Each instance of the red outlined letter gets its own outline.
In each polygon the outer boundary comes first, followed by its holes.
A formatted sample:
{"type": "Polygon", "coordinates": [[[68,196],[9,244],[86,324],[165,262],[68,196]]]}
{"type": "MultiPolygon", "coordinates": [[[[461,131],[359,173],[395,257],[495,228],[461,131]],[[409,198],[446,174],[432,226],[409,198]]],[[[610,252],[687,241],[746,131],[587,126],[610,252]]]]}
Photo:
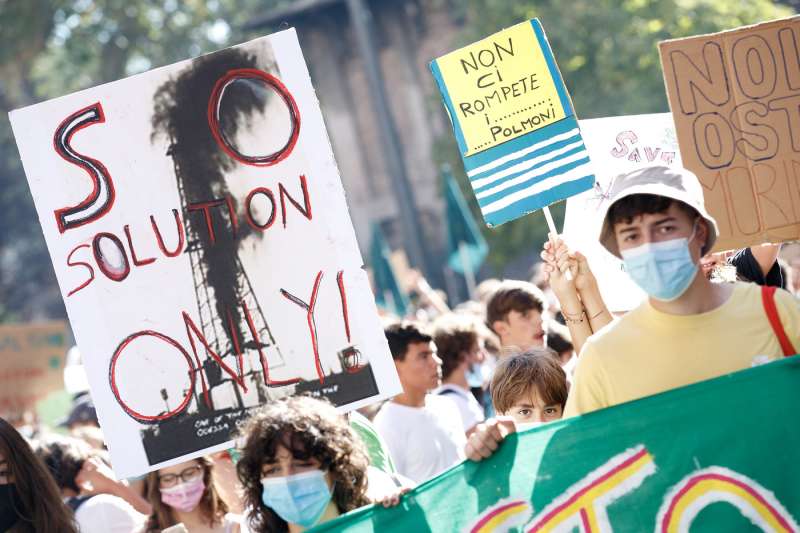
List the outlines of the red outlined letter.
{"type": "Polygon", "coordinates": [[[342,312],[344,323],[347,340],[349,343],[351,340],[351,336],[348,310],[346,294],[343,277],[343,271],[340,270],[337,274],[337,283],[339,290],[341,301],[342,312]]]}
{"type": "Polygon", "coordinates": [[[247,222],[255,231],[264,231],[270,227],[274,223],[276,216],[276,204],[274,195],[270,189],[262,187],[258,187],[250,191],[245,201],[245,213],[247,222]],[[270,214],[267,220],[264,224],[260,224],[254,219],[251,206],[253,197],[257,194],[260,194],[266,197],[271,206],[270,214]]]}
{"type": "Polygon", "coordinates": [[[185,237],[183,225],[179,213],[177,209],[172,209],[173,214],[175,219],[178,236],[178,244],[175,250],[171,252],[167,250],[161,233],[152,214],[150,217],[151,225],[158,241],[158,246],[165,255],[170,258],[178,256],[183,250],[185,242],[185,237]]]}
{"type": "MultiPolygon", "coordinates": [[[[184,320],[187,333],[198,368],[202,368],[192,332],[197,336],[199,340],[205,348],[206,352],[231,378],[235,384],[242,388],[245,393],[248,390],[241,372],[237,375],[232,369],[223,362],[221,357],[215,352],[201,330],[195,324],[187,312],[183,311],[182,314],[184,320]]],[[[201,371],[201,380],[205,401],[208,406],[212,407],[211,401],[208,394],[208,389],[203,375],[201,371]]]]}
{"type": "Polygon", "coordinates": [[[225,199],[227,207],[233,235],[233,238],[236,239],[238,234],[238,221],[236,215],[236,211],[233,199],[231,195],[226,195],[225,199]]]}
{"type": "Polygon", "coordinates": [[[262,344],[248,307],[244,301],[242,301],[241,305],[246,317],[247,323],[258,351],[264,377],[265,384],[269,387],[274,387],[288,385],[297,383],[302,380],[299,378],[294,378],[286,380],[271,380],[269,373],[269,363],[262,350],[262,344]]]}
{"type": "Polygon", "coordinates": [[[161,236],[161,230],[159,230],[154,217],[150,214],[150,225],[153,226],[153,233],[155,233],[158,240],[158,246],[167,257],[176,257],[180,255],[183,250],[183,246],[186,241],[186,238],[183,231],[183,222],[181,222],[181,215],[179,214],[177,209],[173,209],[172,214],[175,218],[175,225],[178,232],[178,244],[173,251],[170,252],[164,244],[164,237],[161,236]]]}
{"type": "Polygon", "coordinates": [[[261,70],[245,68],[230,70],[216,82],[209,100],[207,112],[207,117],[211,132],[220,147],[227,154],[234,159],[245,164],[255,166],[271,166],[281,161],[290,155],[298,139],[300,127],[300,114],[296,103],[292,95],[279,79],[272,75],[261,70]],[[239,79],[245,79],[258,80],[270,87],[283,99],[289,111],[291,126],[291,132],[287,143],[279,150],[271,154],[259,156],[248,156],[235,149],[219,126],[220,105],[226,89],[230,84],[239,79]]]}
{"type": "Polygon", "coordinates": [[[199,211],[203,211],[204,215],[204,219],[206,224],[211,244],[215,244],[216,238],[210,209],[213,207],[218,207],[226,203],[224,199],[216,199],[210,201],[188,204],[187,209],[190,212],[199,211]]]}
{"type": "Polygon", "coordinates": [[[302,206],[288,194],[288,192],[283,185],[279,182],[279,193],[281,208],[283,226],[286,228],[287,221],[286,206],[286,199],[304,216],[309,220],[312,220],[312,209],[305,175],[300,175],[300,182],[301,188],[303,195],[304,206],[302,206]]]}
{"type": "Polygon", "coordinates": [[[324,383],[324,376],[321,365],[318,346],[317,333],[314,317],[314,312],[318,294],[319,287],[323,276],[323,272],[319,271],[316,277],[312,291],[310,303],[305,302],[299,298],[293,295],[284,289],[279,289],[282,295],[294,303],[307,311],[307,319],[311,340],[317,374],[321,383],[324,383]]]}
{"type": "Polygon", "coordinates": [[[93,189],[85,199],[75,206],[61,208],[54,211],[57,224],[60,233],[87,224],[104,216],[112,207],[115,197],[114,185],[110,174],[106,168],[100,161],[79,153],[71,147],[71,141],[74,134],[82,129],[94,124],[106,122],[101,103],[97,102],[89,106],[79,110],[66,118],[56,129],[53,139],[54,150],[65,160],[81,168],[90,175],[93,185],[93,189]]]}
{"type": "Polygon", "coordinates": [[[98,267],[104,275],[113,281],[120,282],[124,280],[129,274],[131,269],[123,244],[117,236],[111,233],[102,232],[95,235],[92,242],[92,246],[94,257],[98,267]],[[110,240],[118,250],[123,262],[119,265],[115,265],[111,263],[101,249],[100,243],[103,238],[110,240]]]}
{"type": "Polygon", "coordinates": [[[155,258],[138,259],[134,248],[131,234],[129,225],[124,225],[123,229],[131,252],[131,260],[135,266],[143,266],[155,262],[155,258]]]}
{"type": "Polygon", "coordinates": [[[81,284],[70,291],[67,296],[69,297],[89,285],[94,279],[94,271],[91,265],[88,263],[81,261],[72,262],[72,257],[75,252],[82,248],[91,248],[91,246],[87,244],[82,244],[75,247],[67,256],[67,266],[85,266],[89,271],[89,278],[81,284]]]}
{"type": "Polygon", "coordinates": [[[109,370],[109,380],[113,395],[125,412],[135,420],[142,423],[153,423],[170,418],[186,409],[192,399],[195,382],[195,369],[188,353],[179,343],[170,337],[156,331],[144,330],[135,333],[129,336],[120,343],[111,358],[109,370]],[[190,386],[184,396],[182,403],[172,411],[158,415],[147,415],[137,412],[122,400],[116,382],[116,366],[119,358],[126,347],[135,339],[144,336],[150,336],[160,339],[176,348],[186,360],[189,370],[190,386]]]}

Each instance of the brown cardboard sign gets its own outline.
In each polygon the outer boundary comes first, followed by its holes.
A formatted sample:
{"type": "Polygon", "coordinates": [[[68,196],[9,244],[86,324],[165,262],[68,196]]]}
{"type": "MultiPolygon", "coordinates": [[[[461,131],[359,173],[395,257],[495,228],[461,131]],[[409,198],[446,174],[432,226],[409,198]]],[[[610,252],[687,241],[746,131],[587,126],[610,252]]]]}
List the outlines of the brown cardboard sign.
{"type": "Polygon", "coordinates": [[[780,242],[800,238],[800,17],[793,17],[719,33],[661,42],[659,46],[667,90],[684,167],[697,174],[704,188],[706,206],[718,223],[720,231],[715,250],[739,248],[764,242],[780,242]]]}
{"type": "Polygon", "coordinates": [[[67,326],[64,320],[30,324],[9,324],[0,326],[0,416],[7,417],[20,414],[25,410],[32,409],[39,400],[43,399],[50,393],[63,388],[63,370],[67,347],[67,326]]]}

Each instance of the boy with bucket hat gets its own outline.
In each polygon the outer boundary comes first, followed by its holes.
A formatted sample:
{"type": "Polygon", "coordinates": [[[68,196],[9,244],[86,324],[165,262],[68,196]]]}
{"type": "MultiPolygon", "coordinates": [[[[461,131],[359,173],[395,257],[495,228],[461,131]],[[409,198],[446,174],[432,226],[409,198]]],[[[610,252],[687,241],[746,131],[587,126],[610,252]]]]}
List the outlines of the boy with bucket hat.
{"type": "Polygon", "coordinates": [[[564,416],[585,413],[736,371],[795,353],[794,346],[800,346],[800,307],[788,292],[769,290],[750,283],[714,284],[699,272],[699,259],[713,248],[718,232],[717,223],[705,209],[701,184],[695,175],[687,170],[664,167],[648,167],[616,177],[602,216],[599,241],[609,252],[622,259],[627,273],[649,296],[642,304],[589,339],[581,352],[564,416]]]}
{"type": "MultiPolygon", "coordinates": [[[[750,367],[796,353],[794,346],[800,347],[800,307],[787,291],[750,283],[714,284],[699,272],[700,258],[712,249],[718,232],[717,223],[705,209],[701,185],[695,175],[687,170],[664,167],[649,167],[616,177],[602,215],[599,240],[610,252],[623,260],[626,272],[649,296],[642,304],[589,338],[581,351],[564,411],[564,418],[586,413],[750,367]]],[[[509,419],[494,419],[479,425],[469,438],[465,451],[468,458],[478,460],[491,456],[508,433],[515,431],[514,422],[509,419]]]]}

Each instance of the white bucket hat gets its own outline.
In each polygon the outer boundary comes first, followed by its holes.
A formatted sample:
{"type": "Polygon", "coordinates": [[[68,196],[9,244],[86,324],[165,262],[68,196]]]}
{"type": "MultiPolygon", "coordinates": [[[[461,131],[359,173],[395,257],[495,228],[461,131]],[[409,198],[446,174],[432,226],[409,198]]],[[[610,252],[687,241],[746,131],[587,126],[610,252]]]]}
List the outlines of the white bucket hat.
{"type": "Polygon", "coordinates": [[[598,241],[611,253],[617,257],[621,258],[612,226],[608,219],[608,212],[615,203],[626,197],[638,194],[647,194],[660,196],[679,201],[693,208],[706,220],[708,227],[708,233],[703,253],[707,253],[712,249],[718,234],[718,227],[714,218],[710,216],[705,207],[702,186],[694,173],[682,168],[674,168],[663,166],[648,166],[616,177],[613,181],[608,194],[608,200],[601,210],[602,222],[598,241]]]}

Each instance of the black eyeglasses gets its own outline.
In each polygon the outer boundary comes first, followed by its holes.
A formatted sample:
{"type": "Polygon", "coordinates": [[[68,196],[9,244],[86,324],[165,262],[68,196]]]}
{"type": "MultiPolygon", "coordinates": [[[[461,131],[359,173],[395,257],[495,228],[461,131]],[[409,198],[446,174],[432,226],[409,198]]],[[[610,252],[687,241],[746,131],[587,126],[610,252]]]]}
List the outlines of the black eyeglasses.
{"type": "Polygon", "coordinates": [[[162,488],[167,488],[175,486],[178,482],[179,478],[183,482],[187,482],[196,478],[202,475],[203,470],[201,466],[195,465],[185,469],[177,474],[167,474],[159,476],[159,486],[162,488]]]}

